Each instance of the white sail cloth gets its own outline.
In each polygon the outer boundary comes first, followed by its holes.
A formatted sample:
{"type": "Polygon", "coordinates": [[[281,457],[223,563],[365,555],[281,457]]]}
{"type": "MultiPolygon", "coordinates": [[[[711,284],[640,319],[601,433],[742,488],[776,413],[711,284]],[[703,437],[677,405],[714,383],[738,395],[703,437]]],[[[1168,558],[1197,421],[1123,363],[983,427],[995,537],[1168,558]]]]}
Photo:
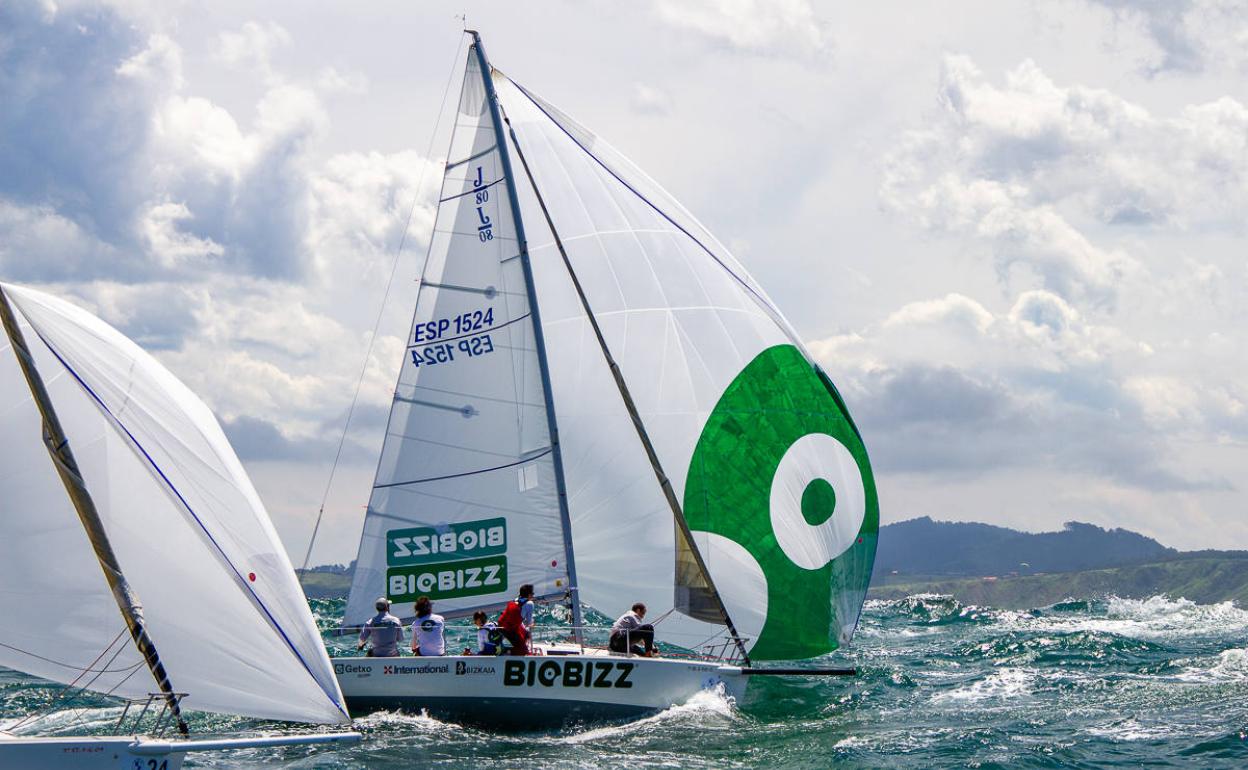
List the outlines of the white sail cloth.
{"type": "MultiPolygon", "coordinates": [[[[295,721],[329,723],[349,721],[330,663],[287,556],[248,477],[208,407],[158,362],[103,321],[68,303],[37,291],[6,284],[7,293],[125,576],[141,602],[147,627],[175,690],[187,693],[185,708],[295,721]]],[[[125,632],[107,656],[95,658],[126,627],[41,439],[41,419],[6,339],[0,354],[0,434],[5,442],[0,494],[0,664],[58,681],[122,696],[141,697],[157,688],[125,632]]]]}
{"type": "MultiPolygon", "coordinates": [[[[757,558],[743,549],[733,518],[758,527],[757,539],[770,541],[766,496],[757,502],[758,511],[724,510],[685,496],[696,448],[722,441],[710,419],[732,387],[762,387],[777,395],[770,412],[741,420],[743,455],[707,482],[727,487],[755,474],[770,478],[788,442],[802,433],[802,403],[793,412],[795,383],[813,381],[807,402],[839,431],[840,439],[814,432],[839,447],[842,440],[859,447],[850,425],[792,328],[741,265],[674,199],[622,155],[561,112],[494,71],[499,100],[547,211],[542,209],[531,185],[518,186],[546,339],[566,473],[580,595],[584,601],[610,614],[641,600],[657,608],[672,606],[675,539],[671,514],[610,376],[546,220],[549,216],[631,392],[657,455],[687,513],[700,508],[703,525],[689,516],[697,547],[740,635],[756,643],[768,623],[772,630],[763,657],[815,655],[847,640],[854,630],[871,563],[869,554],[828,575],[816,573],[751,539],[757,558]],[[772,603],[787,580],[792,586],[822,581],[817,600],[837,606],[811,617],[827,619],[821,643],[807,643],[800,649],[776,641],[797,618],[769,617],[769,582],[772,603]],[[789,371],[755,374],[773,361],[796,361],[789,371]],[[703,531],[718,518],[718,532],[703,531]],[[776,425],[795,434],[780,437],[776,425]]],[[[851,517],[852,489],[863,500],[863,474],[870,474],[862,451],[862,465],[827,463],[829,484],[841,495],[834,523],[850,546],[864,520],[861,512],[851,517]]],[[[715,629],[681,614],[664,626],[664,635],[693,639],[715,629]]],[[[805,487],[784,487],[782,505],[801,511],[805,487]]],[[[840,554],[824,548],[819,569],[840,554]]],[[[857,540],[863,553],[874,553],[874,543],[857,540]]],[[[807,538],[807,528],[798,528],[789,540],[807,538]]]]}
{"type": "Polygon", "coordinates": [[[372,615],[375,597],[387,594],[402,617],[413,617],[412,604],[420,595],[429,595],[443,615],[464,614],[476,608],[498,606],[513,597],[521,584],[534,584],[537,596],[564,595],[568,590],[568,574],[552,447],[531,308],[512,215],[505,172],[475,53],[470,53],[435,226],[364,527],[344,623],[357,626],[372,615]]]}

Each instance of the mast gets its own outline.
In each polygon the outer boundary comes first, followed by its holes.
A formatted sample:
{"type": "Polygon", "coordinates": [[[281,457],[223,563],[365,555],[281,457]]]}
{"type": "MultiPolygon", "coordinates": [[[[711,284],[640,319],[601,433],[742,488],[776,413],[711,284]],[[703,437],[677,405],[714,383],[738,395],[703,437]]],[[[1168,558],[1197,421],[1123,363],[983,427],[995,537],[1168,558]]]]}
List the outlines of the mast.
{"type": "Polygon", "coordinates": [[[141,603],[128,584],[90,494],[82,477],[70,446],[3,287],[0,287],[0,318],[43,421],[44,441],[54,465],[87,535],[134,643],[163,694],[180,733],[188,735],[189,731],[180,711],[179,697],[174,690],[153,642],[147,633],[141,603]]]}
{"type": "Polygon", "coordinates": [[[480,67],[500,158],[507,183],[506,187],[513,220],[534,332],[552,452],[553,465],[564,541],[565,561],[569,583],[569,596],[575,640],[581,641],[583,623],[575,565],[570,516],[550,375],[543,330],[530,259],[515,183],[490,66],[477,30],[464,30],[472,36],[475,53],[480,67]]]}
{"type": "MultiPolygon", "coordinates": [[[[698,574],[704,581],[717,611],[728,630],[745,664],[750,666],[750,659],[744,643],[737,631],[720,594],[716,588],[704,559],[696,544],[680,503],[655,449],[623,374],[612,353],[568,255],[514,132],[508,120],[508,129],[519,158],[545,218],[586,317],[590,324],[628,414],[646,453],[651,466],[673,516],[679,538],[686,547],[698,574]]],[[[677,550],[679,554],[681,542],[677,542],[677,550]]]]}

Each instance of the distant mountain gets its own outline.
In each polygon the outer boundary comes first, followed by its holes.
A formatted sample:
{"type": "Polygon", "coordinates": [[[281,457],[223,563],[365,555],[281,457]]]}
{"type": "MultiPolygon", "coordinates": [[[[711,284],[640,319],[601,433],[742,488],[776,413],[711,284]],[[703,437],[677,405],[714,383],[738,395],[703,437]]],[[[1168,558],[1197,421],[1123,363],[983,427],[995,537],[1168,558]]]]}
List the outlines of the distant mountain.
{"type": "Polygon", "coordinates": [[[1207,605],[1231,600],[1241,607],[1248,607],[1248,552],[1203,552],[1187,553],[1163,561],[1110,568],[1042,575],[995,577],[926,576],[907,581],[898,575],[872,585],[868,596],[874,599],[900,599],[917,594],[948,594],[964,604],[1019,610],[1044,607],[1070,599],[1093,599],[1108,596],[1142,599],[1163,594],[1207,605]]]}
{"type": "Polygon", "coordinates": [[[906,576],[990,576],[1023,575],[1100,569],[1174,559],[1179,552],[1143,535],[1123,529],[1106,529],[1086,523],[1068,522],[1061,531],[1031,533],[980,523],[944,522],[922,517],[881,527],[873,581],[904,581],[906,576]]]}

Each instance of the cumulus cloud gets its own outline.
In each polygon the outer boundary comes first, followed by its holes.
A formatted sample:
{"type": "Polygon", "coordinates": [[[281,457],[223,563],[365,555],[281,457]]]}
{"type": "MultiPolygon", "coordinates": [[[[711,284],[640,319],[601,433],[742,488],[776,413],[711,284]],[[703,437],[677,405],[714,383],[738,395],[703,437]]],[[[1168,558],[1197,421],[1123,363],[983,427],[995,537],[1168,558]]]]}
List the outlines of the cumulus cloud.
{"type": "Polygon", "coordinates": [[[1196,407],[1175,382],[1143,384],[1117,370],[1129,370],[1152,358],[1150,346],[1126,337],[1119,329],[1090,321],[1056,293],[1032,289],[1017,296],[1007,310],[995,312],[961,293],[908,303],[887,316],[883,322],[854,333],[810,342],[811,350],[836,377],[865,435],[871,436],[872,457],[883,472],[935,474],[977,478],[1021,468],[1112,480],[1126,488],[1178,491],[1223,487],[1226,482],[1215,474],[1187,475],[1173,466],[1164,425],[1154,422],[1157,409],[1196,407]]]}
{"type": "Polygon", "coordinates": [[[830,43],[825,24],[818,19],[810,0],[656,0],[655,9],[660,19],[674,26],[696,32],[712,40],[736,49],[755,52],[811,54],[825,50],[830,43]]]}
{"type": "Polygon", "coordinates": [[[1242,232],[1242,210],[1248,203],[1248,107],[1229,97],[1185,107],[1173,116],[1158,116],[1108,91],[1076,85],[1060,86],[1027,60],[1006,75],[1004,85],[995,85],[965,56],[947,56],[942,69],[937,120],[906,134],[886,159],[880,198],[885,207],[927,230],[961,240],[971,252],[989,255],[1003,283],[1012,289],[1045,288],[1072,302],[1087,301],[1111,306],[1127,283],[1156,280],[1158,270],[1171,271],[1171,265],[1155,265],[1123,244],[1122,232],[1143,226],[1242,232]]]}
{"type": "MultiPolygon", "coordinates": [[[[416,200],[430,197],[437,164],[410,152],[325,154],[322,145],[330,124],[320,93],[364,88],[362,78],[324,70],[307,82],[283,74],[275,60],[292,42],[289,32],[274,23],[250,22],[218,36],[217,60],[254,76],[262,91],[246,124],[221,104],[198,94],[186,76],[179,42],[106,6],[75,4],[62,8],[0,3],[0,195],[0,271],[9,279],[38,284],[87,307],[157,354],[213,407],[252,458],[271,450],[274,460],[331,460],[369,339],[380,291],[416,200]]],[[[356,420],[388,405],[403,340],[384,335],[372,345],[356,420]]],[[[432,209],[424,204],[415,210],[411,251],[420,251],[432,223],[432,209]]],[[[353,452],[354,438],[345,457],[356,462],[368,452],[353,452]]]]}
{"type": "Polygon", "coordinates": [[[1091,4],[1109,9],[1119,19],[1138,25],[1156,47],[1156,53],[1143,62],[1144,71],[1154,75],[1166,72],[1193,73],[1202,71],[1211,64],[1243,69],[1248,62],[1248,24],[1245,20],[1248,2],[1241,0],[1088,0],[1091,4]]]}
{"type": "Polygon", "coordinates": [[[222,32],[218,38],[217,59],[226,65],[244,70],[268,83],[280,82],[282,78],[273,66],[272,57],[278,51],[291,45],[292,40],[286,29],[273,22],[248,21],[238,30],[222,32]]]}

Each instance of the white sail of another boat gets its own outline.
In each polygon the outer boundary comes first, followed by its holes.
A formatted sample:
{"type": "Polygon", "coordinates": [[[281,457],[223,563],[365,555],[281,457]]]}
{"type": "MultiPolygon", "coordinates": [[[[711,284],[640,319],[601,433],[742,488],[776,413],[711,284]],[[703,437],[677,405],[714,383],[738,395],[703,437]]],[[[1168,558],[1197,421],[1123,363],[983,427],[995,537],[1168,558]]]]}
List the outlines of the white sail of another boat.
{"type": "Polygon", "coordinates": [[[484,71],[478,42],[469,56],[436,226],[365,526],[345,623],[362,624],[379,593],[405,604],[426,593],[446,615],[502,604],[523,581],[537,584],[539,595],[563,595],[611,614],[642,600],[654,610],[676,609],[663,626],[664,639],[687,645],[733,630],[753,659],[806,659],[835,649],[852,636],[866,591],[878,532],[878,499],[865,447],[839,395],[766,294],[718,241],[650,178],[594,134],[496,70],[484,71]]]}
{"type": "MultiPolygon", "coordinates": [[[[209,408],[151,356],[107,324],[70,303],[27,288],[3,284],[16,318],[125,578],[142,608],[144,623],[173,689],[186,694],[184,708],[300,722],[343,723],[349,721],[330,663],[287,556],[257,494],[209,408]]],[[[0,664],[58,682],[125,698],[139,698],[158,690],[152,674],[133,644],[95,553],[45,447],[41,416],[8,339],[0,347],[0,435],[5,441],[0,488],[0,664]]]]}

